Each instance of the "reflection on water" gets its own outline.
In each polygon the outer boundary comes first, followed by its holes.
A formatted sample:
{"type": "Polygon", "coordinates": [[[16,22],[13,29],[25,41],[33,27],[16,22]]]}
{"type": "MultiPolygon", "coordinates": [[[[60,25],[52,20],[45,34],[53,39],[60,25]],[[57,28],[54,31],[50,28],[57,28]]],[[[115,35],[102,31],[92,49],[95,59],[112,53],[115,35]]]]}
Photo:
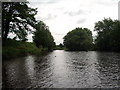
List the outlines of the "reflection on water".
{"type": "Polygon", "coordinates": [[[8,61],[4,61],[3,64],[3,87],[16,88],[30,88],[28,89],[37,88],[116,88],[120,87],[120,81],[119,83],[120,73],[120,54],[118,53],[113,53],[97,52],[93,51],[85,52],[84,51],[80,52],[69,52],[61,50],[57,50],[45,56],[41,57],[29,56],[8,61]]]}

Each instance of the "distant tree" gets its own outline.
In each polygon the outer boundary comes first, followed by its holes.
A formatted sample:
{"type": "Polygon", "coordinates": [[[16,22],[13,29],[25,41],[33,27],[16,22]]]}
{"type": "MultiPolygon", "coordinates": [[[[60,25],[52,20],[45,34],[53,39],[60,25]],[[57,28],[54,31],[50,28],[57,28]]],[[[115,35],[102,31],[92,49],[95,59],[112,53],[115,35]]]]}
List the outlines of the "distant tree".
{"type": "Polygon", "coordinates": [[[61,42],[59,45],[55,45],[57,46],[53,49],[58,50],[64,50],[64,46],[61,42]]]}
{"type": "Polygon", "coordinates": [[[55,45],[53,37],[50,32],[48,26],[47,26],[41,21],[37,23],[36,27],[36,31],[34,33],[33,40],[37,47],[42,47],[40,46],[47,48],[48,48],[49,52],[50,51],[55,47],[55,45]]]}
{"type": "Polygon", "coordinates": [[[35,28],[36,21],[34,16],[38,13],[37,12],[36,9],[34,9],[27,6],[28,2],[3,2],[2,5],[2,36],[3,40],[7,39],[8,34],[10,33],[14,33],[18,39],[19,38],[21,40],[25,41],[27,36],[28,32],[31,33],[31,31],[30,26],[34,28],[35,28]]]}
{"type": "Polygon", "coordinates": [[[89,29],[85,28],[77,28],[67,33],[67,35],[62,39],[64,39],[64,43],[65,47],[69,50],[77,51],[84,50],[90,50],[92,46],[93,38],[92,37],[92,33],[89,29]]]}
{"type": "Polygon", "coordinates": [[[116,20],[113,20],[109,18],[107,19],[104,18],[102,21],[99,21],[95,23],[94,31],[97,31],[97,37],[95,41],[96,46],[98,50],[107,51],[120,51],[120,21],[116,20]]]}
{"type": "Polygon", "coordinates": [[[63,48],[64,47],[62,43],[60,43],[59,46],[61,48],[63,48]]]}

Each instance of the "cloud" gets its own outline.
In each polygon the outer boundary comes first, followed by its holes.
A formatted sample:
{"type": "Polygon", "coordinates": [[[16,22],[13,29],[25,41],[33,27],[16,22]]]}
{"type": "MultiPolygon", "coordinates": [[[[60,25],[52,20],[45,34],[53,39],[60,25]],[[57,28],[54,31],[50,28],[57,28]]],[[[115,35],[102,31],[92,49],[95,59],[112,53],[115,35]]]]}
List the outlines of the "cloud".
{"type": "Polygon", "coordinates": [[[107,6],[111,6],[116,5],[114,4],[120,0],[93,0],[95,4],[100,5],[107,6]]]}
{"type": "Polygon", "coordinates": [[[79,11],[74,12],[76,11],[68,11],[64,12],[64,14],[68,14],[70,16],[76,16],[82,14],[84,14],[83,10],[77,10],[79,11]]]}
{"type": "Polygon", "coordinates": [[[38,4],[53,4],[58,3],[63,0],[27,0],[30,2],[35,5],[38,4]]]}
{"type": "Polygon", "coordinates": [[[39,16],[36,16],[37,20],[43,20],[44,21],[49,20],[53,19],[52,20],[58,17],[57,16],[57,15],[48,14],[48,15],[43,17],[39,16]]]}
{"type": "MultiPolygon", "coordinates": [[[[38,12],[36,16],[37,20],[41,20],[46,23],[49,27],[51,32],[51,34],[53,34],[54,39],[57,44],[61,43],[63,40],[63,36],[68,32],[79,26],[84,27],[86,27],[93,31],[94,27],[94,23],[98,21],[103,19],[103,17],[109,17],[113,19],[119,18],[118,17],[118,1],[120,0],[29,0],[33,3],[30,3],[31,7],[36,8],[34,7],[38,8],[38,12]]],[[[94,35],[94,32],[93,33],[94,35]]]]}
{"type": "Polygon", "coordinates": [[[51,4],[57,3],[63,0],[50,0],[46,3],[51,4]]]}
{"type": "Polygon", "coordinates": [[[77,24],[84,23],[85,23],[86,19],[84,18],[85,19],[81,19],[77,21],[77,24]]]}
{"type": "Polygon", "coordinates": [[[58,16],[57,15],[53,15],[49,14],[45,17],[41,18],[43,20],[47,20],[54,19],[58,16]]]}
{"type": "Polygon", "coordinates": [[[55,35],[57,35],[60,36],[58,35],[62,36],[66,34],[67,33],[63,33],[51,32],[55,35]]]}

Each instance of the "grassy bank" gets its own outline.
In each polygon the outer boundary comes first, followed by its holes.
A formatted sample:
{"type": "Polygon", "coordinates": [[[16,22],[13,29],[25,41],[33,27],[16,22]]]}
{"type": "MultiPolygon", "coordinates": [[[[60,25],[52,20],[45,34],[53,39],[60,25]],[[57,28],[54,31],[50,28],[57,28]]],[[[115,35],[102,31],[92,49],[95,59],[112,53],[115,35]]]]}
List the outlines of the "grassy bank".
{"type": "Polygon", "coordinates": [[[15,58],[23,56],[30,54],[35,55],[42,55],[47,52],[47,49],[43,48],[37,48],[34,44],[29,42],[25,42],[13,40],[7,40],[3,43],[2,52],[2,56],[3,60],[14,58],[15,58]]]}
{"type": "Polygon", "coordinates": [[[58,47],[57,46],[53,49],[56,50],[64,50],[64,48],[58,47]]]}

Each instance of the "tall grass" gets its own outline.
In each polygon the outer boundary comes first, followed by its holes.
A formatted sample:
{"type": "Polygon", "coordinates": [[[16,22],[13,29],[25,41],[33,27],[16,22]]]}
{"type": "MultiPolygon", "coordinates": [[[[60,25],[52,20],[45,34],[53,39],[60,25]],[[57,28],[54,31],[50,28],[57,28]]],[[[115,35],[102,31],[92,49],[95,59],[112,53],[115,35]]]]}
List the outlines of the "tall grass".
{"type": "Polygon", "coordinates": [[[37,48],[34,44],[29,42],[25,42],[13,40],[6,40],[3,44],[2,51],[2,55],[3,59],[9,59],[18,57],[27,55],[28,54],[38,55],[42,55],[44,52],[47,52],[47,49],[43,48],[37,48]]]}

